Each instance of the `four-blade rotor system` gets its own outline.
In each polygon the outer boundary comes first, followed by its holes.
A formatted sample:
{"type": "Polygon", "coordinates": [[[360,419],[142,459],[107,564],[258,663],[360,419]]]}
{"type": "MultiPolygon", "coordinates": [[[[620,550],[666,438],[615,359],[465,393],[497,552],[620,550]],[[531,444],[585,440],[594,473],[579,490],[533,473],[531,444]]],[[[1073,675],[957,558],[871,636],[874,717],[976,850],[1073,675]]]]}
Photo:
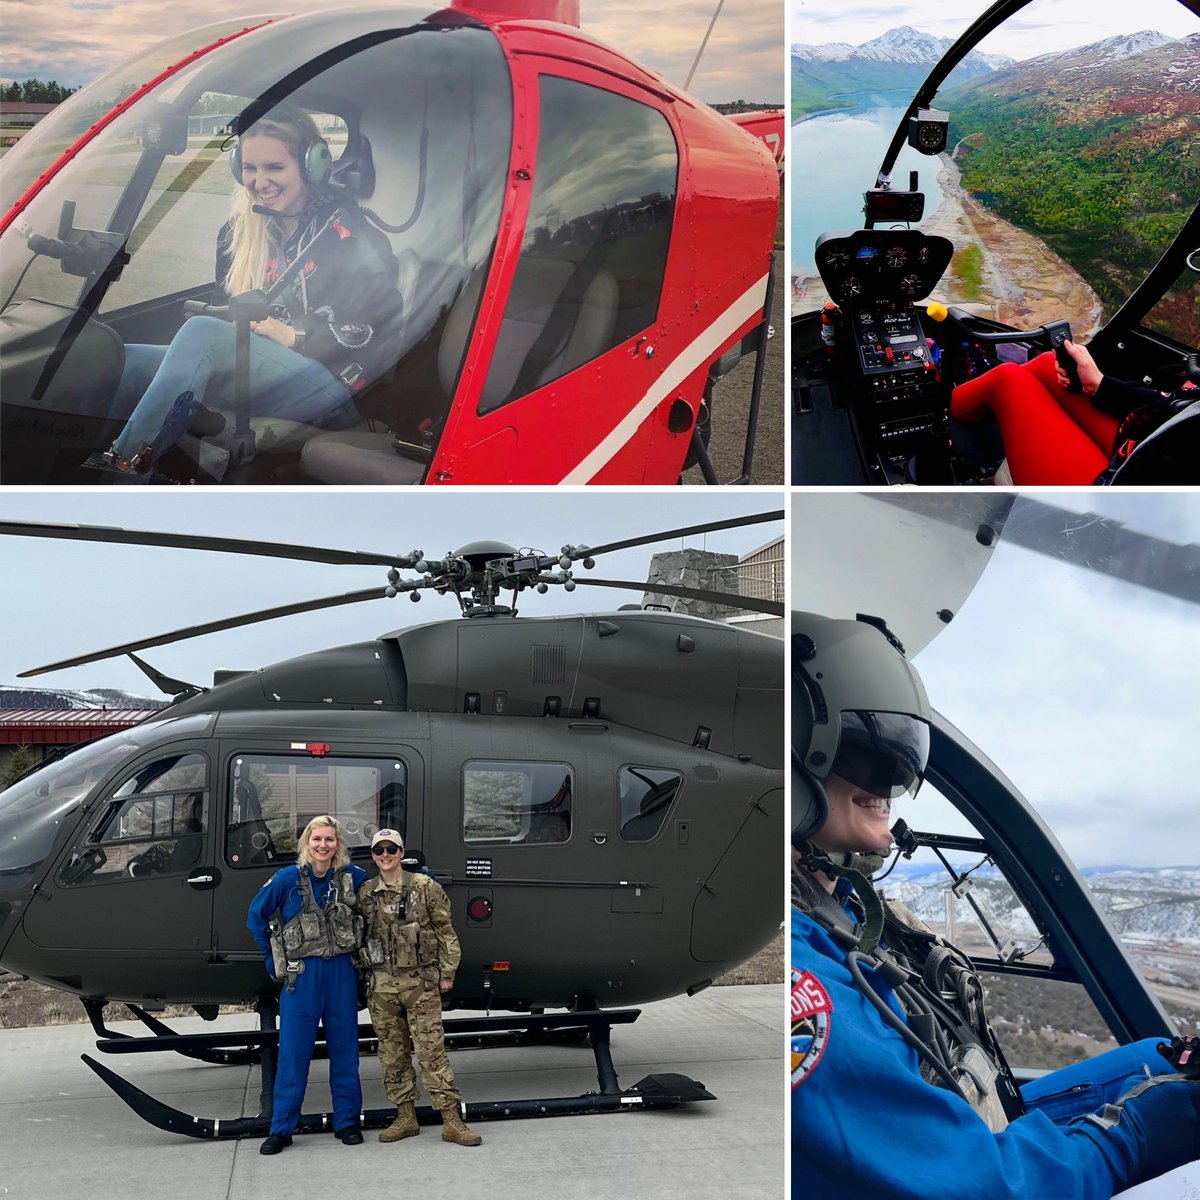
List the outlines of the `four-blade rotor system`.
{"type": "Polygon", "coordinates": [[[572,592],[579,585],[670,595],[779,616],[783,614],[782,603],[727,592],[647,581],[576,578],[577,565],[589,571],[599,556],[619,550],[710,532],[782,520],[782,509],[668,530],[593,547],[566,545],[555,555],[493,542],[473,543],[436,559],[416,549],[400,554],[354,551],[256,540],[83,525],[0,520],[0,536],[19,536],[137,546],[186,549],[339,565],[387,566],[387,585],[275,606],[158,634],[21,672],[22,679],[213,633],[298,614],[407,594],[415,601],[427,590],[454,596],[464,617],[515,615],[517,594],[528,589],[543,594],[555,585],[572,592]],[[406,579],[401,572],[417,573],[406,579]]]}

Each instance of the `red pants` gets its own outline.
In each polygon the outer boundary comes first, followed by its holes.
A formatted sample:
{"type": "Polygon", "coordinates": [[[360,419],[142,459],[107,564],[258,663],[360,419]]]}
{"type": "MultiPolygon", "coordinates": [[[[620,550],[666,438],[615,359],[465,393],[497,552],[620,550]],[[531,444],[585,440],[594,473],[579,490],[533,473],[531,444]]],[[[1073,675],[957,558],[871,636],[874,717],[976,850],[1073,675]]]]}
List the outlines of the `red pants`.
{"type": "Polygon", "coordinates": [[[1000,427],[1010,471],[1015,484],[1091,484],[1109,463],[1118,420],[1094,407],[1089,397],[1063,389],[1057,381],[1054,355],[1047,351],[1025,364],[1003,364],[955,388],[951,400],[950,415],[966,424],[979,424],[992,412],[1000,427]]]}

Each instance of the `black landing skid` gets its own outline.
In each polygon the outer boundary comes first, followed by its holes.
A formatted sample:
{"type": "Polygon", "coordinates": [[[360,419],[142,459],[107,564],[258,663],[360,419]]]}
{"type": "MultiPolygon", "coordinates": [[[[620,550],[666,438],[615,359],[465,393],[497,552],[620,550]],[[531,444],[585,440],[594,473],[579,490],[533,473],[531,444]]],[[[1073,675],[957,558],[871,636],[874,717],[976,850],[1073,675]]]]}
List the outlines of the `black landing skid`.
{"type": "MultiPolygon", "coordinates": [[[[636,1021],[640,1009],[462,1018],[445,1021],[447,1048],[543,1044],[588,1038],[594,1055],[599,1090],[577,1096],[464,1103],[463,1117],[469,1122],[646,1110],[715,1099],[699,1082],[675,1073],[648,1075],[631,1087],[621,1090],[610,1050],[611,1026],[636,1021]]],[[[259,1004],[260,1031],[179,1035],[134,1005],[127,1006],[155,1035],[147,1038],[124,1035],[104,1027],[99,1005],[84,1003],[98,1036],[97,1049],[108,1054],[172,1052],[217,1065],[261,1064],[260,1114],[226,1120],[196,1116],[168,1106],[86,1054],[81,1059],[146,1122],[167,1132],[198,1138],[235,1139],[265,1137],[270,1129],[278,1045],[277,1008],[274,1004],[259,1004]]],[[[296,1133],[314,1133],[333,1129],[333,1113],[302,1114],[296,1133]]],[[[363,1129],[385,1128],[395,1119],[395,1108],[364,1110],[358,1122],[363,1129]]],[[[359,1026],[360,1052],[375,1053],[378,1044],[369,1023],[359,1026]]],[[[426,1105],[416,1109],[419,1124],[440,1124],[440,1113],[426,1105]]],[[[321,1029],[314,1057],[327,1056],[321,1029]]]]}

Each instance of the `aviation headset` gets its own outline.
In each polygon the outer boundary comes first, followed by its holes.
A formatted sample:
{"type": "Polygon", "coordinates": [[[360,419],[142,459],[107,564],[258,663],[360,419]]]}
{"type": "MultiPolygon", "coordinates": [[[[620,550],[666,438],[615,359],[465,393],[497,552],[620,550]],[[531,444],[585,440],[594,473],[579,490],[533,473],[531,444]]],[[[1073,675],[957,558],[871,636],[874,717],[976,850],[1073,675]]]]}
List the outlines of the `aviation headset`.
{"type": "MultiPolygon", "coordinates": [[[[303,143],[297,156],[301,179],[308,186],[316,190],[324,188],[330,178],[333,162],[328,143],[321,137],[303,143]]],[[[230,160],[231,171],[238,183],[242,183],[241,134],[232,149],[230,160]]],[[[279,114],[277,118],[280,123],[296,123],[296,116],[279,114]]],[[[269,113],[263,120],[272,121],[272,117],[269,113]]]]}
{"type": "Polygon", "coordinates": [[[894,798],[918,790],[928,762],[930,708],[921,680],[904,656],[903,649],[881,620],[859,614],[858,620],[836,620],[809,613],[792,612],[792,841],[798,848],[821,829],[829,813],[824,781],[832,772],[879,795],[894,798]]]}

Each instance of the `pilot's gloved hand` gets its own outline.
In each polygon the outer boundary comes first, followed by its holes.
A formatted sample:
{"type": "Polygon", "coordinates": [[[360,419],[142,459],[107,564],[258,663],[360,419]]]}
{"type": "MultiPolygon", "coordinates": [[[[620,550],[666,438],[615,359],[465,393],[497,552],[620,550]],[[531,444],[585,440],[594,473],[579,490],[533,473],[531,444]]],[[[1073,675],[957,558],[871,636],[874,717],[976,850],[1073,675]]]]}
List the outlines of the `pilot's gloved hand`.
{"type": "Polygon", "coordinates": [[[1200,1158],[1200,1081],[1180,1074],[1168,1074],[1149,1077],[1132,1077],[1118,1102],[1072,1122],[1101,1148],[1112,1169],[1119,1191],[1162,1174],[1200,1158]]]}

